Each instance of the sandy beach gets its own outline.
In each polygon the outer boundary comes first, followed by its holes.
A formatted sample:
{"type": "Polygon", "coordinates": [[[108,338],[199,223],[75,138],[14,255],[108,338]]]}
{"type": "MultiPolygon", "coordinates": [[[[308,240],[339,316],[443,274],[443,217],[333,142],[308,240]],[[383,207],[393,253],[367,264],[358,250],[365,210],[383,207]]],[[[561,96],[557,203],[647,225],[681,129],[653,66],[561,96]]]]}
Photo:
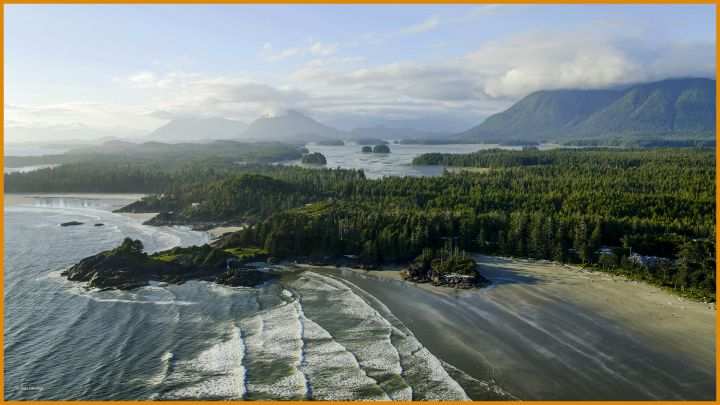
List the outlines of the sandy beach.
{"type": "Polygon", "coordinates": [[[3,200],[5,206],[25,205],[32,204],[39,199],[43,200],[52,199],[83,200],[127,200],[128,203],[139,200],[145,196],[144,194],[133,194],[121,193],[117,194],[105,193],[16,193],[4,193],[3,200]]]}
{"type": "Polygon", "coordinates": [[[317,269],[349,281],[374,295],[399,317],[434,354],[476,378],[494,381],[520,399],[573,400],[691,399],[712,400],[715,394],[715,306],[684,299],[653,286],[575,267],[548,262],[477,256],[482,274],[494,282],[490,287],[476,290],[459,290],[401,281],[398,270],[317,269]]]}

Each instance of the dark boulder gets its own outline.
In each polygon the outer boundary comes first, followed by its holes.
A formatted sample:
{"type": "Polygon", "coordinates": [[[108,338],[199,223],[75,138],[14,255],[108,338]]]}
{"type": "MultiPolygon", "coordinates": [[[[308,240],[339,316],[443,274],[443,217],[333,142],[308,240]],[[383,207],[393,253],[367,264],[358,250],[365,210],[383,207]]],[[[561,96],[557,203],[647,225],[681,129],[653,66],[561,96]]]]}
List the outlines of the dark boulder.
{"type": "Polygon", "coordinates": [[[215,281],[219,284],[234,286],[253,287],[278,277],[274,274],[250,268],[238,268],[236,269],[231,269],[219,275],[215,281]]]}

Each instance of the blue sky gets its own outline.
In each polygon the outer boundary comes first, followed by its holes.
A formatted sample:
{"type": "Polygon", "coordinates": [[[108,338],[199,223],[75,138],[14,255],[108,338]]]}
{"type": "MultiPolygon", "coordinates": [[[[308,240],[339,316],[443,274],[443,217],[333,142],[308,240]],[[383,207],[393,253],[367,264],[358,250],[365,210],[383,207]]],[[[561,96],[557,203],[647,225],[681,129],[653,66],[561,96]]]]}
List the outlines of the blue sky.
{"type": "Polygon", "coordinates": [[[593,88],[679,76],[714,76],[715,6],[537,5],[408,6],[164,5],[121,5],[69,6],[5,5],[6,127],[60,128],[73,127],[143,133],[179,116],[221,116],[245,121],[290,109],[298,109],[322,121],[345,128],[402,121],[437,130],[458,130],[477,122],[535,90],[572,87],[593,88]]]}

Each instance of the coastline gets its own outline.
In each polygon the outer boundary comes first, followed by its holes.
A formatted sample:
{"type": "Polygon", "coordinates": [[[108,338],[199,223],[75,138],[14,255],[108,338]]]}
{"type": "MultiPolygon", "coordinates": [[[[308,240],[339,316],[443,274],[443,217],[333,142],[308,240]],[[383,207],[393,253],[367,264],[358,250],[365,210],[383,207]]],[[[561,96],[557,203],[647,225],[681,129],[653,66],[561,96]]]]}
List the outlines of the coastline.
{"type": "Polygon", "coordinates": [[[346,280],[369,292],[391,310],[417,337],[436,356],[476,378],[486,381],[494,381],[521,399],[579,399],[591,397],[598,399],[713,399],[715,390],[715,315],[714,306],[677,297],[655,286],[547,262],[536,262],[476,255],[483,274],[493,282],[488,288],[465,290],[399,281],[397,271],[304,266],[346,280]],[[625,376],[658,375],[653,381],[625,376]],[[577,382],[569,387],[568,380],[577,382]]]}
{"type": "MultiPolygon", "coordinates": [[[[34,200],[39,199],[60,199],[83,200],[123,200],[123,206],[137,201],[147,196],[146,194],[128,193],[4,193],[3,200],[4,206],[15,206],[33,204],[34,200]]],[[[217,226],[203,231],[208,234],[210,239],[216,239],[227,233],[234,232],[244,228],[241,226],[217,226]]],[[[119,214],[143,223],[157,216],[160,213],[146,213],[116,212],[119,214]]]]}
{"type": "MultiPolygon", "coordinates": [[[[521,399],[707,399],[714,395],[714,306],[684,299],[654,286],[608,274],[550,262],[476,255],[481,273],[494,282],[489,287],[466,290],[402,281],[399,266],[371,270],[331,266],[295,265],[306,270],[318,270],[347,280],[374,296],[407,326],[424,346],[440,359],[478,379],[495,383],[521,399]],[[659,375],[652,381],[645,381],[636,375],[659,375]],[[578,382],[568,387],[568,379],[578,382]]],[[[66,198],[88,198],[84,195],[62,195],[66,198]]],[[[122,214],[132,218],[151,214],[122,214]]],[[[104,195],[116,200],[119,195],[104,195]]]]}
{"type": "Polygon", "coordinates": [[[100,200],[127,200],[131,202],[136,201],[146,196],[145,194],[129,193],[3,193],[3,199],[4,205],[8,206],[26,204],[30,203],[35,199],[39,198],[46,199],[52,198],[63,199],[77,199],[100,200]]]}
{"type": "Polygon", "coordinates": [[[209,235],[211,239],[215,239],[219,238],[225,234],[235,232],[244,229],[244,226],[218,226],[209,229],[206,231],[209,235]]]}

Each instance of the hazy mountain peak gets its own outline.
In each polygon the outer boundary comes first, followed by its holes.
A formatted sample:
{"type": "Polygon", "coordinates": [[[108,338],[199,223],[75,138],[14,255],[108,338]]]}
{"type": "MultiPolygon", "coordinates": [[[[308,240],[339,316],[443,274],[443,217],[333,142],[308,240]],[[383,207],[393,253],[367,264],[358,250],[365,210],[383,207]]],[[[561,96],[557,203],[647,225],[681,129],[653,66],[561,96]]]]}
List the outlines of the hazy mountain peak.
{"type": "Polygon", "coordinates": [[[236,139],[247,126],[244,122],[218,117],[180,117],[172,120],[150,133],[146,139],[151,140],[174,143],[183,142],[206,142],[214,140],[227,139],[236,139]]]}
{"type": "Polygon", "coordinates": [[[550,139],[586,137],[598,138],[622,135],[658,135],[715,133],[715,80],[699,78],[681,78],[634,85],[621,89],[599,90],[570,89],[537,91],[525,97],[504,111],[489,117],[482,123],[454,137],[454,138],[486,142],[529,141],[533,142],[550,139]]]}
{"type": "Polygon", "coordinates": [[[306,142],[340,138],[344,136],[343,132],[319,122],[296,110],[287,110],[278,115],[261,117],[251,123],[241,137],[248,140],[278,141],[283,142],[302,143],[306,142]]]}

